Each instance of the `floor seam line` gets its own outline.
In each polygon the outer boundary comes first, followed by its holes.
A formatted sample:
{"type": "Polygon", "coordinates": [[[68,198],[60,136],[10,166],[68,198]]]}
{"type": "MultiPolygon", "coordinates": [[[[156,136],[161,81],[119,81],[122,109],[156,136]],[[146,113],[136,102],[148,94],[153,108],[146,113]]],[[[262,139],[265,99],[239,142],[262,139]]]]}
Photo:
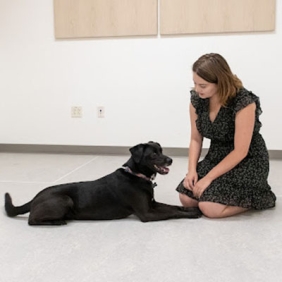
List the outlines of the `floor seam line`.
{"type": "Polygon", "coordinates": [[[99,157],[97,156],[96,156],[87,162],[74,169],[68,173],[66,174],[54,181],[51,182],[54,183],[55,183],[66,177],[71,174],[87,165],[92,162],[99,157]]]}
{"type": "Polygon", "coordinates": [[[42,182],[38,181],[40,182],[34,181],[17,181],[7,180],[3,180],[1,181],[0,182],[1,183],[9,183],[24,184],[45,184],[52,183],[52,181],[45,181],[47,182],[43,181],[45,182],[41,181],[42,182]]]}

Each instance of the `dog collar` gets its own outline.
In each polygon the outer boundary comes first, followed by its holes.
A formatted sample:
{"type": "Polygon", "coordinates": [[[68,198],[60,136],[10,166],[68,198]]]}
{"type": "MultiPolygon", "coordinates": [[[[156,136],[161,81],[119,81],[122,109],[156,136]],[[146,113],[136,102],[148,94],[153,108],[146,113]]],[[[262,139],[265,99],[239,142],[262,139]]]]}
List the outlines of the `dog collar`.
{"type": "Polygon", "coordinates": [[[157,186],[157,184],[152,182],[155,178],[156,176],[156,174],[153,174],[150,178],[144,175],[145,174],[137,173],[133,172],[130,168],[126,166],[127,167],[123,167],[121,168],[125,170],[123,171],[127,171],[126,172],[141,178],[145,179],[147,181],[152,183],[153,187],[153,188],[157,186]]]}

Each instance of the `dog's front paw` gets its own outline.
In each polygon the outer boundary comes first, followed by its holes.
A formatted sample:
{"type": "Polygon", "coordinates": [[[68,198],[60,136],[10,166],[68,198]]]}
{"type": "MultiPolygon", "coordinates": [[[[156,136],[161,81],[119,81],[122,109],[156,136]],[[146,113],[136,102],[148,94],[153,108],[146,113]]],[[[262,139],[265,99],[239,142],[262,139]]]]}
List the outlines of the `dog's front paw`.
{"type": "Polygon", "coordinates": [[[202,214],[201,210],[197,207],[180,207],[180,209],[184,212],[186,212],[188,217],[191,218],[198,218],[202,216],[202,214]]]}

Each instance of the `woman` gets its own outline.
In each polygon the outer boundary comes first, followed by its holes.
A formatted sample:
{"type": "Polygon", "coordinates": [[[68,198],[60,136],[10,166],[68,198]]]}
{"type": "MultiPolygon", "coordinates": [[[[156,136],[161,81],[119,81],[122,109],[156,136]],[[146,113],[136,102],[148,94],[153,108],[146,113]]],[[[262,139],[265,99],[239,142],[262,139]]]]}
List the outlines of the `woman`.
{"type": "Polygon", "coordinates": [[[235,215],[251,209],[259,210],[274,207],[276,198],[267,181],[269,170],[269,158],[267,149],[263,138],[259,132],[261,125],[258,117],[262,112],[258,97],[243,87],[242,83],[232,72],[227,62],[221,55],[212,53],[201,56],[193,65],[193,72],[194,88],[191,92],[190,117],[191,123],[191,137],[189,149],[189,159],[188,172],[185,178],[176,189],[180,194],[180,201],[184,207],[199,207],[204,215],[211,218],[220,218],[235,215]],[[211,139],[209,151],[203,160],[199,162],[202,147],[203,137],[211,139]]]}

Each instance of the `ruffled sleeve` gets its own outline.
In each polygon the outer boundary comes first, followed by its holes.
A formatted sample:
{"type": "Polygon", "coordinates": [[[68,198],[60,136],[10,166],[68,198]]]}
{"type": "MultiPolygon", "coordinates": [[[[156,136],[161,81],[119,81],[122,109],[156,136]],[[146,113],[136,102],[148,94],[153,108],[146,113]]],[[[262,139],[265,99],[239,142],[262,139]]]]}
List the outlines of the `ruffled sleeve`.
{"type": "Polygon", "coordinates": [[[255,131],[257,131],[261,126],[261,122],[259,121],[259,117],[262,113],[259,97],[254,94],[250,91],[246,90],[248,89],[242,88],[237,94],[234,100],[234,112],[236,116],[236,113],[243,109],[250,104],[254,103],[255,101],[256,107],[256,113],[255,111],[256,118],[255,131]]]}
{"type": "Polygon", "coordinates": [[[245,89],[241,89],[238,93],[235,99],[235,105],[234,109],[236,113],[250,104],[254,102],[256,103],[256,107],[260,115],[262,112],[260,104],[259,97],[252,93],[252,92],[245,89]]]}
{"type": "Polygon", "coordinates": [[[191,102],[196,111],[196,114],[199,115],[203,110],[203,106],[204,100],[200,98],[198,94],[193,90],[190,91],[191,95],[191,102]]]}

